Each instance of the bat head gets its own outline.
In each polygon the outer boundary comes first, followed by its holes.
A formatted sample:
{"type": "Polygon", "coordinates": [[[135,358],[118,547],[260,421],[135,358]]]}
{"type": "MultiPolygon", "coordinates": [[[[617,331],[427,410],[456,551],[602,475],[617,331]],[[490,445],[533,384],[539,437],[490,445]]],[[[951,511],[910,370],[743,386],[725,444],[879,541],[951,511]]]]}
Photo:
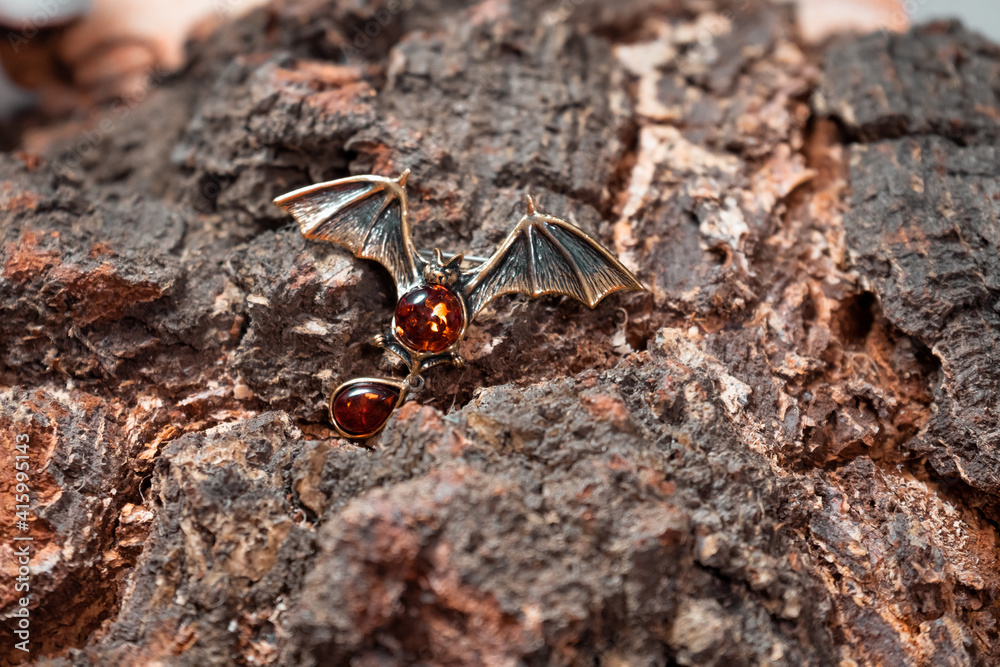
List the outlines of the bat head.
{"type": "Polygon", "coordinates": [[[439,284],[448,286],[454,284],[460,274],[460,268],[463,261],[463,254],[458,254],[454,256],[446,262],[443,259],[440,249],[434,248],[434,257],[424,266],[424,278],[430,284],[439,284]]]}

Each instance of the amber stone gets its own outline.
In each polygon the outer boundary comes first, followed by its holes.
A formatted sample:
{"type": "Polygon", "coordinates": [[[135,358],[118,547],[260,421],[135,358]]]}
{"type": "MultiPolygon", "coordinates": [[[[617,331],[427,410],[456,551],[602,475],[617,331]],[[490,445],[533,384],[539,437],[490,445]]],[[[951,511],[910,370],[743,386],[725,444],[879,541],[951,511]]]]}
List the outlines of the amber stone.
{"type": "Polygon", "coordinates": [[[369,435],[382,427],[395,407],[400,394],[399,388],[391,385],[370,381],[361,381],[350,384],[339,391],[332,401],[332,417],[338,427],[346,433],[356,436],[369,435]]]}
{"type": "Polygon", "coordinates": [[[444,351],[459,340],[465,323],[462,305],[457,295],[444,285],[428,285],[411,291],[402,296],[397,304],[395,312],[395,332],[402,343],[412,350],[425,353],[436,353],[444,351]]]}

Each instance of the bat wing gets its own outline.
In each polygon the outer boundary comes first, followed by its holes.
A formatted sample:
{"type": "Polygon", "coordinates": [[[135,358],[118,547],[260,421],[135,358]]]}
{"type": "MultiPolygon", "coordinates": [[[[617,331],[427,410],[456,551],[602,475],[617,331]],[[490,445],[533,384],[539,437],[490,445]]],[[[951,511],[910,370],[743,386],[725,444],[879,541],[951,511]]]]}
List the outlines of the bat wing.
{"type": "Polygon", "coordinates": [[[523,293],[533,297],[549,294],[563,294],[582,301],[592,308],[607,295],[618,290],[642,291],[645,287],[608,250],[569,222],[536,212],[529,197],[528,211],[494,254],[468,277],[463,284],[471,319],[495,297],[507,293],[523,293]]]}
{"type": "Polygon", "coordinates": [[[418,282],[422,273],[422,262],[414,248],[409,224],[405,183],[409,170],[396,179],[373,176],[358,176],[312,185],[283,195],[274,200],[275,204],[287,211],[296,219],[303,235],[310,239],[321,239],[346,247],[358,257],[378,261],[392,274],[399,294],[418,282]]]}

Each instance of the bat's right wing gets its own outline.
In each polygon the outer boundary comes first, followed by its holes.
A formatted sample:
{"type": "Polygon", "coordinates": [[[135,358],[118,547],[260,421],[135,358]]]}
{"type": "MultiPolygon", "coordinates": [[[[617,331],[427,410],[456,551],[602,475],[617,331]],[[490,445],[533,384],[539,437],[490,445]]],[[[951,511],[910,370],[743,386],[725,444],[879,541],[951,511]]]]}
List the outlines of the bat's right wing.
{"type": "Polygon", "coordinates": [[[489,259],[468,276],[463,285],[470,320],[495,297],[507,293],[523,293],[533,297],[549,294],[562,294],[578,299],[592,308],[607,295],[618,290],[641,291],[645,289],[635,276],[604,247],[571,223],[536,211],[529,196],[528,212],[489,259]]]}
{"type": "Polygon", "coordinates": [[[408,215],[405,185],[409,169],[396,179],[368,175],[352,177],[312,185],[283,195],[274,200],[275,204],[292,214],[305,238],[326,240],[347,248],[358,257],[374,260],[385,266],[393,276],[399,294],[418,282],[422,277],[423,263],[413,245],[408,215]]]}

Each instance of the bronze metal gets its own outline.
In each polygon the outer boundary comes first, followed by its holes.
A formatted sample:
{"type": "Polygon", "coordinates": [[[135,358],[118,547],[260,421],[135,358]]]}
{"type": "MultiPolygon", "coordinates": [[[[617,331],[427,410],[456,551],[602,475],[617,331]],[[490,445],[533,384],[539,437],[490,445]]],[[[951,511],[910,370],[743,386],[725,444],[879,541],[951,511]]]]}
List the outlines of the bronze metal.
{"type": "Polygon", "coordinates": [[[346,178],[305,187],[278,197],[273,202],[293,215],[306,238],[324,240],[346,247],[357,256],[379,262],[392,274],[399,298],[417,287],[432,284],[446,284],[458,297],[463,307],[464,324],[456,343],[440,353],[422,353],[406,346],[395,334],[395,320],[391,323],[389,332],[375,337],[374,342],[400,359],[414,376],[438,364],[465,365],[458,351],[469,324],[484,307],[501,294],[522,293],[534,298],[549,294],[561,294],[580,300],[593,309],[605,296],[619,290],[643,291],[644,287],[632,273],[602,245],[569,222],[537,211],[534,200],[528,195],[526,213],[490,257],[469,257],[436,249],[416,251],[412,239],[405,185],[410,172],[406,170],[396,179],[370,175],[346,178]]]}

